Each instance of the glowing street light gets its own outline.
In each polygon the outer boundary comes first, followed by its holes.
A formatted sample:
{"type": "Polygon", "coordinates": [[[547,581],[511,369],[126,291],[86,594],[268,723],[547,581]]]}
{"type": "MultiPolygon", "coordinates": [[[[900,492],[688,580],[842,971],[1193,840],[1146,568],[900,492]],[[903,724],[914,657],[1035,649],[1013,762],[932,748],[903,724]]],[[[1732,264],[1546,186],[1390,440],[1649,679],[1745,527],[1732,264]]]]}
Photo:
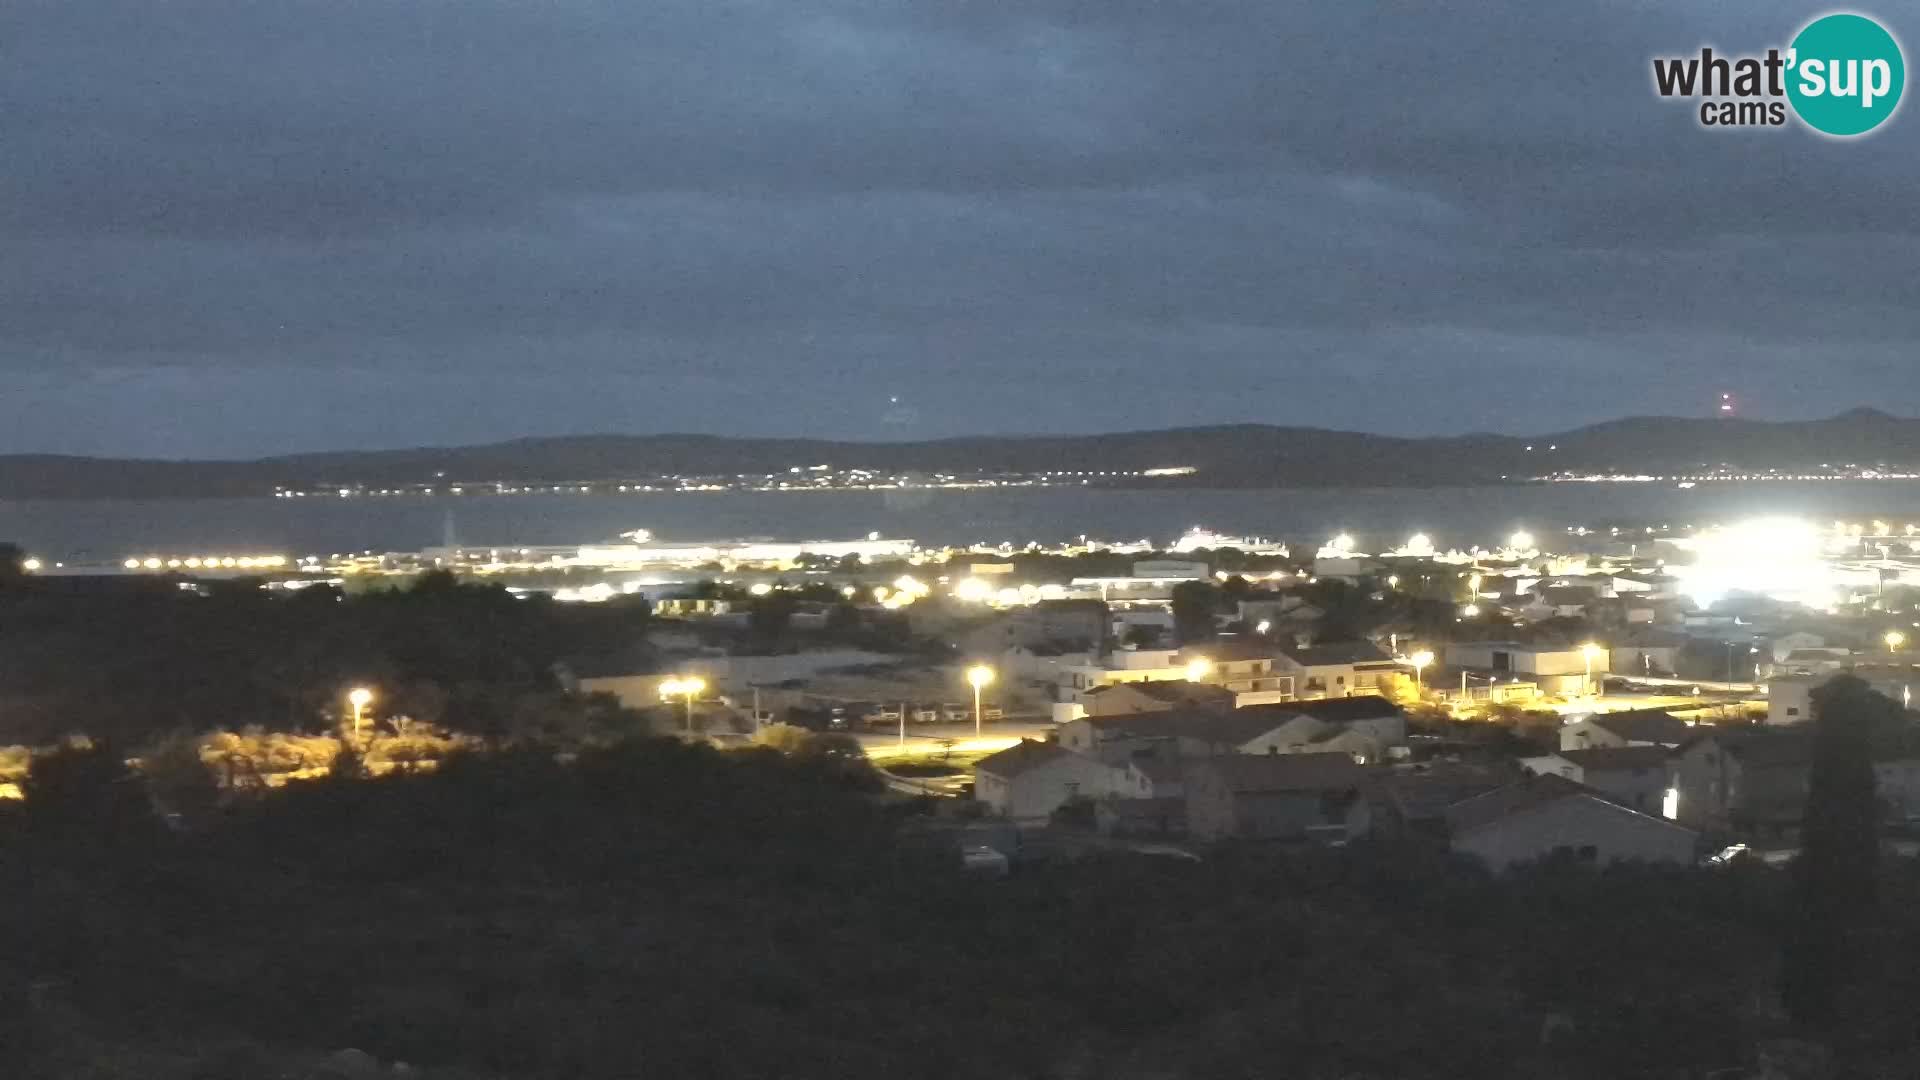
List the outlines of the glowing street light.
{"type": "Polygon", "coordinates": [[[1468,618],[1477,618],[1481,613],[1480,606],[1470,603],[1465,605],[1461,609],[1461,616],[1468,618]]]}
{"type": "Polygon", "coordinates": [[[1416,692],[1423,692],[1422,672],[1424,668],[1433,662],[1434,654],[1428,650],[1421,650],[1414,653],[1408,658],[1408,662],[1414,667],[1416,678],[1416,692]]]}
{"type": "Polygon", "coordinates": [[[1907,637],[1899,630],[1890,630],[1884,635],[1883,639],[1890,653],[1897,651],[1899,647],[1905,643],[1907,637]]]}
{"type": "Polygon", "coordinates": [[[1522,551],[1534,549],[1535,539],[1528,531],[1522,530],[1512,534],[1509,539],[1509,548],[1522,551]]]}
{"type": "Polygon", "coordinates": [[[364,709],[374,700],[373,690],[365,687],[355,687],[348,692],[347,698],[352,710],[353,732],[357,740],[361,733],[364,709]]]}
{"type": "Polygon", "coordinates": [[[1268,633],[1271,628],[1271,622],[1268,620],[1262,620],[1257,623],[1255,630],[1256,634],[1264,636],[1268,633]]]}
{"type": "Polygon", "coordinates": [[[691,675],[680,678],[669,678],[660,684],[659,690],[662,700],[670,700],[675,697],[685,697],[685,729],[688,734],[692,733],[694,704],[698,696],[708,688],[704,679],[698,676],[691,675]]]}
{"type": "Polygon", "coordinates": [[[1595,643],[1590,642],[1582,645],[1580,649],[1585,665],[1585,676],[1587,692],[1591,695],[1598,696],[1593,685],[1593,662],[1602,655],[1603,649],[1595,643]]]}
{"type": "Polygon", "coordinates": [[[981,696],[982,689],[992,683],[995,677],[993,669],[983,664],[971,666],[966,672],[966,679],[972,688],[974,699],[974,712],[976,723],[976,738],[980,737],[983,729],[983,710],[981,696]]]}
{"type": "Polygon", "coordinates": [[[1185,667],[1185,674],[1188,682],[1198,682],[1205,678],[1211,671],[1213,667],[1212,661],[1203,657],[1196,657],[1188,662],[1185,667]]]}
{"type": "Polygon", "coordinates": [[[1387,583],[1390,589],[1397,588],[1400,580],[1398,575],[1389,575],[1387,579],[1387,583]]]}

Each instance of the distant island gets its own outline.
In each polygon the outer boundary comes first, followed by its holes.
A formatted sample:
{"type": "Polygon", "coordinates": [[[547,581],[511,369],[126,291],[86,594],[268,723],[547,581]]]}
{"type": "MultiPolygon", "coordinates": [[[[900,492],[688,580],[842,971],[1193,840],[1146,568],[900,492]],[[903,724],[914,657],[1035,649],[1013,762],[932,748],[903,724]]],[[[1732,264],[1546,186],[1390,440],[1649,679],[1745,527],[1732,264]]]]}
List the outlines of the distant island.
{"type": "Polygon", "coordinates": [[[1920,467],[1920,420],[1857,408],[1826,420],[1779,422],[1726,418],[1634,417],[1533,437],[1489,434],[1412,438],[1310,428],[1242,424],[1091,435],[972,437],[906,442],[741,438],[677,434],[530,438],[477,446],[318,453],[242,461],[168,461],[49,455],[0,455],[0,499],[223,497],[495,492],[581,487],[589,491],[827,489],[902,486],[1091,486],[1160,488],[1413,487],[1610,479],[1687,482],[1712,478],[1906,477],[1920,467]]]}

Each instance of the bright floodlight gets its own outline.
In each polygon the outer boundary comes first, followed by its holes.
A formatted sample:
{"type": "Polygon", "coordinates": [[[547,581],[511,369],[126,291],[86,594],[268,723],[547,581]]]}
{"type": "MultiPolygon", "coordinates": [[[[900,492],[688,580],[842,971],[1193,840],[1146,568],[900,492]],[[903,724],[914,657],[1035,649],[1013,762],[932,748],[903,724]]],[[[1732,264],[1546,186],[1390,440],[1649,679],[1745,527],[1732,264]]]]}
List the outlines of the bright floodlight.
{"type": "Polygon", "coordinates": [[[983,688],[994,681],[994,670],[984,665],[976,665],[969,668],[966,672],[966,678],[969,684],[976,690],[983,688]]]}
{"type": "Polygon", "coordinates": [[[768,595],[772,590],[772,585],[763,582],[754,584],[749,590],[750,594],[756,596],[763,596],[768,595]]]}
{"type": "Polygon", "coordinates": [[[349,692],[348,701],[356,709],[365,708],[373,699],[373,694],[370,689],[363,687],[356,687],[349,692]]]}
{"type": "Polygon", "coordinates": [[[1409,661],[1416,669],[1420,669],[1432,663],[1435,657],[1431,651],[1421,650],[1414,653],[1409,657],[1409,661]]]}
{"type": "Polygon", "coordinates": [[[1896,650],[1906,641],[1906,637],[1901,631],[1895,630],[1890,630],[1884,636],[1884,640],[1890,652],[1896,650]]]}
{"type": "Polygon", "coordinates": [[[1261,620],[1255,627],[1256,634],[1264,635],[1268,633],[1271,627],[1271,622],[1268,620],[1261,620]]]}
{"type": "Polygon", "coordinates": [[[1518,550],[1530,550],[1534,547],[1535,539],[1529,532],[1523,530],[1514,532],[1509,539],[1509,547],[1518,550]]]}
{"type": "Polygon", "coordinates": [[[1461,608],[1461,616],[1468,618],[1474,618],[1480,616],[1481,610],[1478,605],[1469,603],[1465,605],[1461,608]]]}
{"type": "Polygon", "coordinates": [[[697,676],[690,676],[680,681],[680,692],[690,696],[696,696],[706,689],[707,685],[703,679],[697,676]]]}
{"type": "Polygon", "coordinates": [[[954,587],[954,595],[957,599],[971,603],[984,603],[993,597],[995,591],[991,585],[977,577],[967,577],[956,583],[954,587]]]}
{"type": "Polygon", "coordinates": [[[682,691],[682,683],[677,679],[670,678],[662,681],[659,687],[659,693],[663,699],[679,695],[682,691]]]}
{"type": "Polygon", "coordinates": [[[1730,593],[1741,592],[1762,595],[1781,601],[1823,608],[1831,604],[1841,580],[1835,568],[1823,556],[1824,542],[1820,531],[1809,522],[1786,518],[1768,518],[1745,521],[1730,527],[1703,531],[1678,544],[1692,553],[1692,563],[1672,567],[1684,593],[1704,609],[1730,593]]]}
{"type": "Polygon", "coordinates": [[[1590,661],[1598,658],[1604,650],[1599,645],[1590,642],[1582,645],[1580,650],[1584,658],[1590,661]]]}
{"type": "Polygon", "coordinates": [[[1208,658],[1200,657],[1192,660],[1187,663],[1185,670],[1187,680],[1191,682],[1197,682],[1201,680],[1212,670],[1213,664],[1208,658]]]}

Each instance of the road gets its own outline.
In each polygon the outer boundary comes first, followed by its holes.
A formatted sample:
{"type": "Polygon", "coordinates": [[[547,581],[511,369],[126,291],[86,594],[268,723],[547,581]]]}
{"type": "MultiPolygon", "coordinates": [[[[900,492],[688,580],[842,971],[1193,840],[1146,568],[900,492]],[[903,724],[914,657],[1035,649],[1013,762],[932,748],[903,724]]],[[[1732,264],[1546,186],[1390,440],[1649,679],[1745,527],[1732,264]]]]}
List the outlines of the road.
{"type": "Polygon", "coordinates": [[[898,731],[861,731],[852,733],[868,758],[878,760],[902,756],[923,756],[947,750],[959,754],[980,754],[996,752],[1016,744],[1023,738],[1045,739],[1055,727],[1048,721],[1007,720],[986,725],[983,732],[977,737],[971,723],[907,724],[904,745],[898,731]],[[951,740],[951,746],[942,745],[951,740]]]}

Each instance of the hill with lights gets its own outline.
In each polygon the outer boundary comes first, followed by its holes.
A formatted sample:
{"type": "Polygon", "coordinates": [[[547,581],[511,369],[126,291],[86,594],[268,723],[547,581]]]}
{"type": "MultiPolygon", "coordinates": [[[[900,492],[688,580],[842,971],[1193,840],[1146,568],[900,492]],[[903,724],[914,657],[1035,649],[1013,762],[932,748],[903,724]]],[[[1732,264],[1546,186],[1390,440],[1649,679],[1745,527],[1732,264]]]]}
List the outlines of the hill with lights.
{"type": "Polygon", "coordinates": [[[662,479],[765,477],[823,465],[840,472],[865,469],[881,481],[1012,477],[1114,486],[1226,488],[1433,486],[1527,482],[1549,478],[1714,473],[1848,475],[1920,471],[1920,420],[1858,409],[1822,420],[1777,422],[1732,418],[1635,417],[1530,437],[1487,434],[1418,438],[1296,427],[1233,425],[1089,435],[960,438],[907,442],[740,438],[680,434],[561,436],[461,447],[319,453],[241,461],[162,461],[42,455],[0,456],[0,499],[261,496],[281,490],[485,485],[597,484],[662,479]]]}

